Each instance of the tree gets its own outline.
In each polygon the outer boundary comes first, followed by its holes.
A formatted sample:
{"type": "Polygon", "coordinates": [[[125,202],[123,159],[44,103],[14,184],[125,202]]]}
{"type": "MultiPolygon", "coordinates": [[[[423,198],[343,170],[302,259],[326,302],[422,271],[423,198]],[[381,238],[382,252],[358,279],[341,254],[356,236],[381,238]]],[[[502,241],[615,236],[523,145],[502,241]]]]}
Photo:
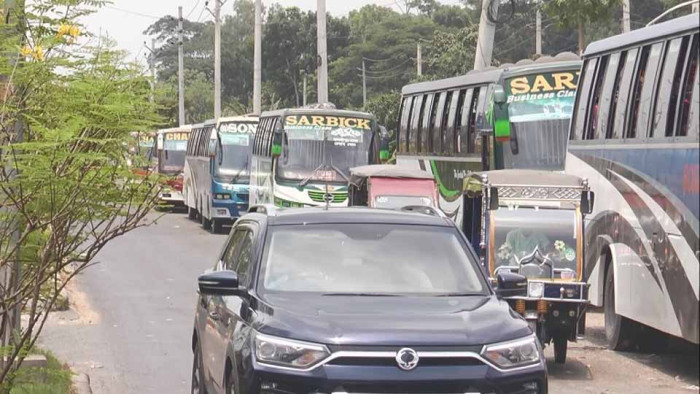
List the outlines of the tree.
{"type": "Polygon", "coordinates": [[[602,20],[609,20],[614,12],[621,5],[620,0],[551,0],[544,3],[543,8],[545,12],[549,17],[553,18],[558,26],[565,28],[576,28],[578,32],[578,49],[581,54],[585,47],[585,33],[584,29],[586,25],[602,20]]]}
{"type": "Polygon", "coordinates": [[[157,121],[154,105],[149,102],[150,90],[148,80],[141,68],[124,62],[124,54],[112,50],[109,42],[99,41],[94,47],[73,45],[81,32],[75,21],[90,12],[99,0],[33,0],[24,14],[22,7],[13,8],[9,24],[0,24],[2,53],[14,55],[0,57],[0,75],[8,76],[0,110],[0,272],[10,275],[11,281],[0,283],[0,337],[13,339],[0,350],[6,361],[0,367],[0,392],[10,392],[15,371],[34,344],[60,292],[70,280],[90,266],[93,258],[109,241],[147,223],[144,218],[154,205],[160,184],[153,176],[137,176],[130,169],[130,148],[135,143],[131,132],[151,129],[157,121]],[[21,310],[25,317],[21,326],[12,324],[13,311],[21,310]],[[61,275],[68,264],[74,267],[70,274],[61,275]]]}

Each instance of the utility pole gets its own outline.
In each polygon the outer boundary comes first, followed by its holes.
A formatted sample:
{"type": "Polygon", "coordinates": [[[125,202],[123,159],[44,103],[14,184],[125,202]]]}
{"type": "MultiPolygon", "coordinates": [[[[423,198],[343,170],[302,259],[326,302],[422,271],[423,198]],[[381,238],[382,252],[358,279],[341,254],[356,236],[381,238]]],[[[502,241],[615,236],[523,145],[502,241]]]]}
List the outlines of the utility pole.
{"type": "Polygon", "coordinates": [[[692,8],[691,8],[693,13],[697,13],[700,12],[700,3],[695,2],[697,3],[692,4],[692,8]]]}
{"type": "Polygon", "coordinates": [[[363,93],[363,108],[366,108],[367,101],[367,97],[366,76],[366,71],[365,60],[363,56],[362,63],[362,73],[363,93]]]}
{"type": "Polygon", "coordinates": [[[221,10],[221,0],[214,0],[215,4],[214,11],[215,27],[214,60],[214,116],[217,121],[221,115],[221,20],[220,16],[221,10]]]}
{"type": "Polygon", "coordinates": [[[422,76],[422,49],[420,41],[419,41],[417,45],[417,53],[416,57],[417,69],[417,76],[422,76]]]}
{"type": "Polygon", "coordinates": [[[148,60],[149,68],[151,72],[151,90],[150,101],[153,102],[155,101],[156,74],[155,59],[155,39],[152,39],[150,48],[144,40],[144,45],[150,53],[148,60]]]}
{"type": "Polygon", "coordinates": [[[318,70],[318,103],[324,103],[328,102],[328,79],[327,56],[326,16],[326,0],[317,0],[317,38],[318,70]]]}
{"type": "Polygon", "coordinates": [[[623,33],[626,33],[631,31],[630,19],[630,0],[623,0],[622,3],[622,27],[623,33]]]}
{"type": "Polygon", "coordinates": [[[474,70],[481,70],[491,65],[496,24],[489,20],[489,6],[491,9],[491,15],[496,19],[499,2],[491,0],[483,0],[479,28],[478,40],[476,48],[474,70]]]}
{"type": "Polygon", "coordinates": [[[307,75],[305,71],[303,73],[303,106],[306,106],[307,104],[307,75]]]}
{"type": "Polygon", "coordinates": [[[262,60],[261,55],[262,47],[261,49],[262,33],[262,0],[255,0],[255,28],[254,32],[255,36],[254,41],[254,78],[253,101],[254,114],[260,115],[261,111],[261,80],[262,60]]]}
{"type": "Polygon", "coordinates": [[[540,4],[539,0],[537,5],[536,20],[536,55],[542,55],[542,36],[541,15],[540,4]]]}
{"type": "Polygon", "coordinates": [[[183,25],[182,6],[178,6],[178,13],[179,17],[178,22],[178,87],[179,99],[178,114],[179,126],[183,126],[185,123],[184,92],[184,50],[183,25]]]}

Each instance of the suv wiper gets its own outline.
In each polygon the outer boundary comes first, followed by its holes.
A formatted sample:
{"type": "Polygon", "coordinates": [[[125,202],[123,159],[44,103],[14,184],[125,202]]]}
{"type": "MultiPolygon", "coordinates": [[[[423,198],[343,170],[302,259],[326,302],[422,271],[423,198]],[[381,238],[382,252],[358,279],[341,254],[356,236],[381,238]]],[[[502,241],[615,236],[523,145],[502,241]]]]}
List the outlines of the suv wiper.
{"type": "Polygon", "coordinates": [[[325,293],[321,295],[326,296],[352,296],[375,297],[400,297],[403,296],[399,294],[381,293],[356,293],[348,292],[344,293],[342,292],[339,292],[335,293],[325,293]]]}

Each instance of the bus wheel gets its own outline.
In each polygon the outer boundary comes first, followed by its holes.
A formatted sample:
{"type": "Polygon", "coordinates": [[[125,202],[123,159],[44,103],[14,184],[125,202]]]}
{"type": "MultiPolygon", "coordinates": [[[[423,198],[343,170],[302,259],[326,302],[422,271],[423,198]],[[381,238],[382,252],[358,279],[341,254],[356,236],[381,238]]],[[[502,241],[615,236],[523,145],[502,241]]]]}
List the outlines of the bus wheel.
{"type": "Polygon", "coordinates": [[[211,222],[211,232],[214,234],[218,234],[223,232],[223,224],[222,222],[218,220],[212,219],[211,222]]]}
{"type": "Polygon", "coordinates": [[[608,343],[608,347],[613,350],[620,351],[627,350],[633,347],[634,342],[635,326],[634,322],[616,313],[615,300],[614,271],[612,264],[608,264],[604,292],[604,307],[605,329],[606,338],[608,343]]]}
{"type": "Polygon", "coordinates": [[[556,336],[553,339],[555,363],[560,364],[564,364],[566,360],[567,354],[568,340],[566,335],[561,333],[556,336]]]}
{"type": "Polygon", "coordinates": [[[190,207],[187,207],[188,215],[188,219],[191,220],[196,220],[197,218],[197,212],[194,208],[190,207]]]}
{"type": "Polygon", "coordinates": [[[212,224],[211,220],[206,218],[204,215],[200,214],[202,227],[206,230],[208,230],[211,228],[212,224]]]}

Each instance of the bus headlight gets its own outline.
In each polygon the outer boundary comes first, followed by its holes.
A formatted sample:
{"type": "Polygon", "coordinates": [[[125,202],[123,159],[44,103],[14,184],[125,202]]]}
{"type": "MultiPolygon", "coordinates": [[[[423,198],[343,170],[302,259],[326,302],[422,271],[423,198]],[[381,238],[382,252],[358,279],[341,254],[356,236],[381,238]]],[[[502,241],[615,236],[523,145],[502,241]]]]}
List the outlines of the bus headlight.
{"type": "Polygon", "coordinates": [[[528,297],[533,298],[542,298],[544,294],[544,283],[542,282],[534,282],[530,281],[529,283],[528,281],[528,297]]]}
{"type": "Polygon", "coordinates": [[[304,369],[310,367],[328,357],[330,353],[326,346],[322,345],[270,336],[258,333],[254,336],[254,349],[256,358],[259,362],[269,364],[285,367],[304,369]]]}
{"type": "Polygon", "coordinates": [[[482,356],[499,367],[505,369],[534,364],[540,362],[540,352],[535,335],[519,340],[485,346],[482,352],[482,356]]]}
{"type": "Polygon", "coordinates": [[[227,193],[216,193],[215,195],[214,193],[214,198],[220,200],[227,200],[231,199],[231,195],[227,193]]]}

